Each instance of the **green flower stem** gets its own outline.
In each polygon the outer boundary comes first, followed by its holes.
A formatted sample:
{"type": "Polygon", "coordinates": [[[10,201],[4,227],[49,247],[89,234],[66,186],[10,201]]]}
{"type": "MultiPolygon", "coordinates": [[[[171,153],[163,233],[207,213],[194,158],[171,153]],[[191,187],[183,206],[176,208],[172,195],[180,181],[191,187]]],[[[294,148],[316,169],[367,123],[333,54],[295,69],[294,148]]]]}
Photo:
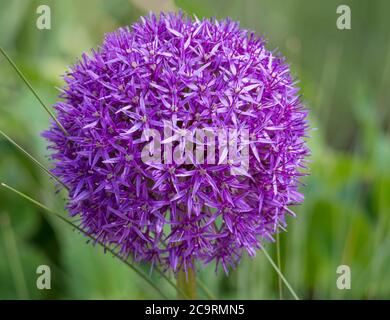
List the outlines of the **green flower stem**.
{"type": "Polygon", "coordinates": [[[13,68],[32,93],[34,95],[41,105],[49,115],[55,122],[59,128],[63,131],[65,135],[68,135],[68,133],[61,123],[59,121],[54,114],[46,105],[36,91],[32,86],[20,69],[17,66],[11,58],[5,51],[1,46],[0,48],[0,52],[13,68]]]}

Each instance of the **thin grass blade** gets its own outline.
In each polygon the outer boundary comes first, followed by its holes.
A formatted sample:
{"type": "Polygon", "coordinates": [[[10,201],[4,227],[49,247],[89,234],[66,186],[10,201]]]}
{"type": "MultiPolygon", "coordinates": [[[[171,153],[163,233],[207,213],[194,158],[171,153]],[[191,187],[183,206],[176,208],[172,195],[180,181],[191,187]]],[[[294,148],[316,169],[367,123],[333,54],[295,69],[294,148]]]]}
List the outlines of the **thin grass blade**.
{"type": "Polygon", "coordinates": [[[3,236],[4,242],[5,254],[8,261],[9,265],[15,285],[15,288],[17,291],[20,299],[29,299],[29,295],[23,270],[20,252],[18,246],[12,226],[8,213],[4,212],[0,214],[0,229],[3,236]]]}
{"type": "Polygon", "coordinates": [[[142,278],[152,287],[165,299],[169,299],[151,280],[144,272],[126,260],[121,257],[111,248],[102,243],[89,234],[84,230],[64,217],[60,214],[51,209],[45,205],[27,195],[4,183],[1,183],[1,187],[2,186],[15,193],[20,196],[54,215],[60,219],[88,237],[96,243],[100,245],[107,251],[124,263],[134,271],[138,275],[142,278]]]}
{"type": "MultiPolygon", "coordinates": [[[[277,261],[277,265],[279,270],[282,270],[281,266],[281,262],[280,245],[280,237],[278,232],[276,235],[276,245],[277,261]]],[[[279,299],[282,300],[283,300],[283,292],[282,283],[282,279],[279,275],[278,279],[278,283],[279,299]]]]}
{"type": "Polygon", "coordinates": [[[29,158],[37,165],[46,173],[51,177],[54,178],[54,179],[68,190],[68,187],[56,176],[52,173],[42,164],[34,157],[29,153],[22,147],[18,144],[11,138],[1,130],[0,129],[0,134],[7,140],[23,153],[29,158]]]}
{"type": "Polygon", "coordinates": [[[175,289],[175,291],[180,293],[184,298],[184,299],[189,300],[190,298],[186,293],[171,280],[165,273],[158,268],[155,268],[158,273],[175,289]]]}

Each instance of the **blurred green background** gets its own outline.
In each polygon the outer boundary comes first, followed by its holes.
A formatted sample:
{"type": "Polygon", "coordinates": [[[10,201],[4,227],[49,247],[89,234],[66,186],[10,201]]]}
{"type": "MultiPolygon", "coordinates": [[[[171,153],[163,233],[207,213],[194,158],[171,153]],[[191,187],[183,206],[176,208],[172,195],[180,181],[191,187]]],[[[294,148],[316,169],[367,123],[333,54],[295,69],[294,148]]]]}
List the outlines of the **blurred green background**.
{"type": "MultiPolygon", "coordinates": [[[[286,56],[300,80],[305,102],[311,110],[312,131],[310,177],[306,178],[305,204],[296,209],[297,219],[289,219],[288,232],[280,235],[282,271],[300,297],[306,299],[390,299],[390,19],[390,0],[346,0],[340,1],[286,0],[196,1],[192,0],[162,1],[147,0],[77,1],[51,1],[0,0],[0,44],[16,62],[48,105],[54,103],[62,82],[60,76],[81,53],[100,44],[105,33],[130,24],[149,11],[181,9],[197,16],[231,17],[243,26],[269,38],[268,49],[277,48],[286,56]],[[341,4],[348,4],[352,12],[352,29],[344,31],[336,29],[336,7],[341,4]],[[352,274],[352,290],[337,290],[337,267],[343,264],[350,266],[352,274]],[[36,29],[37,6],[45,3],[51,7],[51,30],[36,29]]],[[[3,188],[0,192],[0,299],[147,299],[160,297],[148,284],[127,267],[99,248],[86,243],[86,239],[61,221],[3,188]],[[52,290],[36,289],[36,268],[43,264],[51,266],[52,290]]],[[[0,128],[48,166],[46,144],[39,134],[48,126],[48,116],[8,63],[0,55],[0,128]]],[[[215,275],[213,264],[201,270],[198,276],[219,299],[278,299],[278,277],[263,254],[259,252],[255,259],[244,257],[238,268],[227,277],[221,272],[215,275]]],[[[65,193],[55,194],[53,184],[42,171],[0,136],[0,179],[63,213],[65,193]]],[[[152,274],[153,281],[171,297],[175,297],[175,291],[157,274],[152,274]]],[[[275,259],[275,244],[267,244],[266,248],[275,259]]],[[[283,298],[293,298],[284,286],[283,298]]],[[[148,266],[141,266],[148,273],[148,266]]]]}

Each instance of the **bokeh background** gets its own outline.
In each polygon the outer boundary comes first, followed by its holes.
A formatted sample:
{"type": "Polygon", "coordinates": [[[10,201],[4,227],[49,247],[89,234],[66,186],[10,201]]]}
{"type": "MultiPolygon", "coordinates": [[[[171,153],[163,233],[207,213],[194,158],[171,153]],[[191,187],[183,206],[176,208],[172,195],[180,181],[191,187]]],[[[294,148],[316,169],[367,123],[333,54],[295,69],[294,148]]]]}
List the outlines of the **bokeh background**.
{"type": "MultiPolygon", "coordinates": [[[[62,82],[60,75],[82,52],[99,45],[105,33],[130,24],[149,11],[181,10],[199,17],[230,17],[269,39],[268,49],[278,48],[288,59],[295,74],[299,77],[305,101],[311,112],[312,127],[310,177],[306,177],[305,204],[296,209],[297,218],[289,218],[288,232],[280,235],[282,271],[300,297],[306,299],[390,299],[390,19],[390,0],[327,0],[228,0],[170,0],[110,0],[58,1],[1,0],[0,5],[0,45],[9,53],[48,105],[54,103],[62,82]],[[336,7],[341,4],[348,4],[352,11],[352,29],[343,31],[336,29],[336,7]],[[352,290],[337,290],[337,267],[343,264],[350,266],[352,274],[352,290]],[[51,7],[51,30],[36,29],[37,6],[45,3],[51,7]]],[[[0,192],[0,299],[147,299],[160,297],[147,283],[119,261],[99,248],[86,243],[86,239],[60,220],[3,188],[0,192]],[[38,290],[36,286],[36,267],[43,264],[51,266],[52,290],[38,290]]],[[[48,126],[48,116],[8,63],[0,55],[0,128],[48,166],[46,144],[39,134],[48,126]]],[[[263,253],[259,252],[254,260],[245,256],[238,268],[227,277],[221,272],[215,274],[213,265],[201,269],[199,277],[218,298],[233,299],[278,299],[278,277],[263,253]]],[[[51,180],[36,166],[0,136],[0,180],[25,192],[54,209],[63,212],[65,193],[56,194],[51,180]]],[[[151,273],[153,281],[174,299],[176,293],[158,274],[151,273]]],[[[266,244],[267,249],[276,260],[275,244],[266,244]]],[[[293,298],[284,286],[283,298],[293,298]]],[[[149,266],[141,266],[148,273],[149,266]]]]}

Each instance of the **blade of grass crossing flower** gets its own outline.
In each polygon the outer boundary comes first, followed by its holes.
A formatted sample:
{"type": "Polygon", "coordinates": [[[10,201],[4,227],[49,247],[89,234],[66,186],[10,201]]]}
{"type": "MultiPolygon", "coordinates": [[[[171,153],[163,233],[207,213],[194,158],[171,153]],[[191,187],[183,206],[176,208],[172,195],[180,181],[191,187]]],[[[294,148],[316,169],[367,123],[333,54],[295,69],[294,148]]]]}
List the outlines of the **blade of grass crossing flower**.
{"type": "Polygon", "coordinates": [[[53,178],[67,189],[69,188],[56,176],[52,173],[42,164],[34,157],[18,144],[15,141],[2,131],[0,129],[0,134],[7,140],[34,162],[37,165],[46,173],[53,178]]]}
{"type": "Polygon", "coordinates": [[[18,249],[18,245],[15,236],[9,216],[5,211],[0,216],[0,229],[3,236],[4,242],[4,246],[7,259],[8,260],[11,272],[15,285],[15,289],[16,289],[20,299],[28,299],[29,297],[26,281],[23,271],[20,253],[18,249]]]}
{"type": "Polygon", "coordinates": [[[160,275],[177,291],[175,292],[179,292],[184,298],[184,299],[188,300],[190,299],[182,289],[177,286],[176,285],[167,275],[158,268],[155,268],[160,275]]]}
{"type": "MultiPolygon", "coordinates": [[[[41,203],[40,203],[35,200],[5,184],[2,183],[1,185],[15,192],[30,201],[48,211],[54,214],[59,218],[65,222],[69,224],[80,232],[85,233],[85,231],[81,229],[58,213],[55,212],[41,203]]],[[[156,269],[161,276],[172,286],[175,291],[181,291],[169,277],[160,270],[157,267],[156,269]]],[[[100,243],[98,244],[102,245],[106,250],[108,250],[119,259],[123,262],[128,265],[132,268],[137,268],[132,265],[126,260],[123,259],[114,252],[109,248],[100,243]]],[[[183,296],[186,299],[190,299],[184,294],[186,293],[182,292],[183,296]]],[[[88,235],[92,240],[96,241],[92,236],[88,235]]],[[[143,278],[148,276],[142,275],[143,278]]],[[[133,270],[136,271],[137,273],[137,270],[133,270]]]]}
{"type": "Polygon", "coordinates": [[[56,212],[45,205],[41,203],[27,195],[4,183],[0,185],[12,191],[18,195],[38,206],[56,216],[71,226],[75,229],[84,234],[92,240],[96,242],[104,248],[129,267],[154,288],[164,299],[169,299],[151,280],[147,275],[145,275],[143,271],[133,265],[128,261],[123,259],[112,249],[108,247],[96,239],[81,228],[62,216],[62,215],[56,212]]]}
{"type": "Polygon", "coordinates": [[[211,292],[203,282],[198,279],[196,279],[197,283],[197,284],[199,287],[205,294],[209,300],[215,300],[217,299],[215,295],[211,292]]]}
{"type": "Polygon", "coordinates": [[[300,300],[299,298],[289,283],[271,257],[265,249],[264,246],[260,245],[260,246],[266,257],[272,266],[278,274],[290,292],[294,298],[296,300],[300,300]]]}
{"type": "Polygon", "coordinates": [[[10,64],[29,89],[52,119],[53,119],[61,130],[67,135],[68,135],[67,131],[66,130],[59,121],[54,114],[45,104],[38,94],[18,67],[16,65],[10,57],[4,50],[1,46],[0,51],[5,58],[10,64]]]}
{"type": "MultiPolygon", "coordinates": [[[[278,232],[277,231],[276,238],[276,245],[277,261],[277,265],[280,271],[282,269],[281,267],[281,263],[280,246],[280,237],[278,232]]],[[[282,300],[283,300],[283,292],[282,283],[282,279],[279,275],[278,278],[278,283],[279,299],[282,300]]]]}

